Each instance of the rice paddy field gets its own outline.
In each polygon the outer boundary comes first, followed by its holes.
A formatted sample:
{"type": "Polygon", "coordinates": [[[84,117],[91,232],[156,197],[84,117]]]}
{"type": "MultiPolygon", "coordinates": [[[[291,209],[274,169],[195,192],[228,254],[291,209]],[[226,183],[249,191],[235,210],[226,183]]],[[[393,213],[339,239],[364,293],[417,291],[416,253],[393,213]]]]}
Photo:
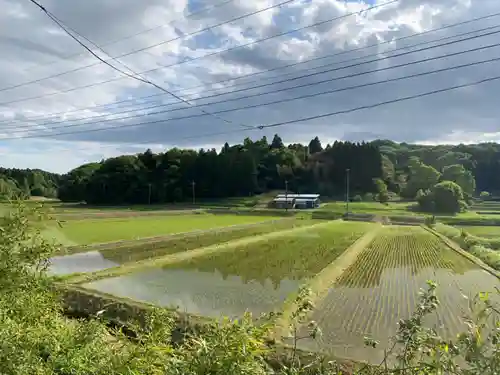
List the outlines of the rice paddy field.
{"type": "MultiPolygon", "coordinates": [[[[398,321],[411,315],[417,303],[419,289],[425,287],[427,280],[437,281],[441,304],[436,313],[428,318],[427,325],[433,326],[446,337],[452,338],[465,328],[462,318],[468,311],[468,304],[463,295],[473,296],[479,292],[493,292],[500,284],[498,278],[447,245],[436,235],[418,226],[383,225],[376,223],[336,220],[316,220],[304,217],[284,217],[272,214],[211,214],[206,212],[74,220],[67,220],[61,228],[48,226],[43,233],[67,246],[67,254],[52,258],[50,273],[60,276],[59,281],[76,284],[94,294],[100,293],[180,310],[191,315],[211,318],[240,317],[247,311],[254,315],[288,309],[300,286],[307,284],[316,287],[315,309],[308,318],[317,321],[324,335],[318,341],[301,341],[301,349],[326,352],[342,358],[372,362],[380,361],[383,356],[383,344],[374,349],[364,347],[364,337],[369,336],[385,344],[396,333],[398,321]]],[[[500,238],[497,226],[462,226],[468,233],[487,239],[500,238]]],[[[403,204],[396,204],[386,211],[407,209],[403,204]]]]}
{"type": "Polygon", "coordinates": [[[311,316],[322,328],[324,335],[320,341],[304,343],[304,347],[308,349],[328,351],[338,356],[349,359],[376,362],[382,360],[384,347],[380,346],[378,350],[366,348],[363,344],[365,335],[385,343],[396,333],[399,319],[409,317],[414,310],[417,302],[419,288],[425,288],[427,279],[435,281],[439,284],[438,293],[441,303],[436,314],[432,315],[426,323],[437,328],[445,337],[451,338],[465,329],[462,319],[468,312],[468,302],[461,294],[473,297],[478,291],[490,292],[500,285],[499,280],[458,253],[445,246],[436,236],[419,227],[388,227],[383,230],[331,287],[330,291],[317,307],[311,316]]]}
{"type": "Polygon", "coordinates": [[[292,218],[268,221],[254,224],[249,224],[238,226],[233,226],[206,231],[198,231],[168,236],[157,237],[135,241],[125,241],[109,244],[95,245],[90,247],[80,246],[66,250],[70,254],[52,257],[49,272],[58,275],[65,275],[84,272],[93,272],[126,264],[169,255],[218,244],[222,244],[242,238],[260,236],[277,231],[315,224],[314,220],[297,220],[292,218]]]}
{"type": "Polygon", "coordinates": [[[308,278],[313,277],[327,265],[331,263],[353,243],[377,224],[335,221],[323,223],[286,232],[279,236],[263,241],[256,241],[236,247],[230,251],[216,253],[171,264],[162,268],[156,268],[117,277],[107,278],[84,284],[83,287],[118,296],[168,307],[177,307],[182,311],[192,314],[218,318],[222,316],[239,317],[249,310],[255,316],[278,309],[308,278]]]}
{"type": "Polygon", "coordinates": [[[199,214],[166,216],[148,216],[129,218],[95,219],[65,221],[61,228],[52,226],[45,230],[44,234],[67,246],[101,243],[123,240],[131,240],[154,236],[224,227],[235,225],[257,223],[274,219],[279,219],[279,217],[250,215],[225,215],[202,213],[199,214]]]}

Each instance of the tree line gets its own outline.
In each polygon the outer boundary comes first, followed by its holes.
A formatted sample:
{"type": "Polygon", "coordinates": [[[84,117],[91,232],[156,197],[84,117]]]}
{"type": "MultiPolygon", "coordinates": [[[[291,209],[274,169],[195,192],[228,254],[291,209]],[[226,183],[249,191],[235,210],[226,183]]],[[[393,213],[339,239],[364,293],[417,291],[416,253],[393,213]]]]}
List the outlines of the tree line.
{"type": "Polygon", "coordinates": [[[110,158],[101,162],[82,165],[62,177],[59,189],[59,197],[64,201],[83,201],[94,204],[135,204],[191,201],[194,192],[197,198],[221,198],[239,196],[249,196],[271,190],[284,190],[287,185],[289,191],[316,193],[332,196],[345,194],[346,169],[350,169],[350,183],[353,191],[374,192],[376,188],[373,180],[382,178],[382,156],[377,146],[367,143],[337,142],[323,149],[320,140],[316,137],[308,145],[296,144],[285,145],[279,136],[275,135],[270,143],[265,136],[256,142],[247,137],[242,144],[233,145],[224,144],[220,150],[191,150],[174,148],[162,153],[154,153],[149,150],[143,153],[110,158]]]}
{"type": "Polygon", "coordinates": [[[32,196],[41,196],[55,198],[58,196],[58,190],[61,177],[60,175],[37,169],[15,169],[0,168],[0,200],[10,200],[19,198],[26,199],[32,196]]]}
{"type": "MultiPolygon", "coordinates": [[[[463,191],[457,195],[463,201],[486,190],[497,195],[500,190],[500,145],[495,143],[471,145],[449,145],[427,146],[398,143],[388,140],[356,143],[350,142],[337,142],[323,146],[319,138],[315,137],[307,144],[294,143],[286,146],[279,135],[275,135],[270,143],[265,136],[256,141],[246,138],[241,144],[231,145],[225,143],[220,150],[195,150],[175,148],[155,154],[150,150],[134,155],[124,155],[80,166],[61,176],[40,170],[0,169],[0,194],[4,199],[19,196],[41,195],[50,197],[57,196],[64,201],[83,201],[93,204],[136,204],[178,202],[191,201],[193,194],[202,199],[253,195],[272,190],[284,190],[287,185],[290,192],[315,193],[344,200],[346,184],[346,170],[349,169],[351,197],[378,197],[382,201],[386,201],[388,190],[407,199],[418,199],[428,211],[432,205],[431,193],[435,185],[449,181],[458,185],[463,191]]],[[[446,184],[446,191],[457,190],[454,185],[446,184]]]]}

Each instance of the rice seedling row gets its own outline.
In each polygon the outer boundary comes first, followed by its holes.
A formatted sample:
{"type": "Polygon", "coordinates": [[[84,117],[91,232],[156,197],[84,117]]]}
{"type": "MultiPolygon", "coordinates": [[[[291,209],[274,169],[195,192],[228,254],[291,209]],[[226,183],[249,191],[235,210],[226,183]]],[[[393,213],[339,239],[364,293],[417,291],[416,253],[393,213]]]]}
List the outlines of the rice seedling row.
{"type": "Polygon", "coordinates": [[[83,286],[120,296],[163,305],[175,301],[182,311],[213,317],[222,315],[241,316],[247,309],[255,315],[281,308],[281,304],[309,277],[313,276],[343,253],[350,245],[376,224],[368,223],[353,223],[338,221],[286,232],[282,235],[270,238],[264,241],[253,241],[225,252],[213,252],[208,255],[169,264],[163,267],[119,277],[100,280],[83,286]]]}
{"type": "MultiPolygon", "coordinates": [[[[487,273],[465,258],[447,247],[435,236],[419,227],[386,227],[372,242],[334,284],[330,292],[310,317],[319,323],[324,333],[323,341],[318,345],[321,350],[331,350],[335,354],[358,360],[380,360],[384,349],[374,350],[364,349],[363,341],[366,335],[386,343],[396,332],[398,319],[409,317],[416,307],[419,289],[425,286],[426,279],[436,280],[440,286],[437,293],[442,302],[436,313],[427,319],[427,323],[434,326],[443,334],[449,337],[454,335],[464,327],[461,319],[468,304],[461,295],[461,288],[465,293],[491,290],[500,284],[498,279],[487,273]]],[[[311,341],[304,343],[304,349],[318,349],[317,344],[311,341]]]]}
{"type": "Polygon", "coordinates": [[[91,272],[129,263],[168,255],[217,244],[222,244],[240,238],[262,235],[276,231],[314,224],[313,220],[281,219],[276,221],[259,223],[236,227],[222,228],[210,231],[196,232],[189,234],[171,236],[167,239],[146,243],[139,241],[137,245],[130,244],[122,247],[111,246],[107,248],[101,246],[88,248],[88,252],[77,253],[65,256],[52,257],[49,271],[57,275],[67,275],[72,273],[91,272]]]}

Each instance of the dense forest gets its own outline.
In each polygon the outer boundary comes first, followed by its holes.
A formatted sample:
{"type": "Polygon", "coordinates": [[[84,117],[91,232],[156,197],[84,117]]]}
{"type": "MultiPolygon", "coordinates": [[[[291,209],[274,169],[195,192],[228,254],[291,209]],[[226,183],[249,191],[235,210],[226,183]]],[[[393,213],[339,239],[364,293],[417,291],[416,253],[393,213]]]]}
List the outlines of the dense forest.
{"type": "Polygon", "coordinates": [[[0,199],[5,200],[20,198],[28,198],[31,196],[41,196],[53,198],[56,198],[58,194],[58,189],[60,182],[60,175],[37,169],[12,169],[0,168],[0,199]]]}
{"type": "Polygon", "coordinates": [[[466,197],[485,191],[500,194],[500,144],[488,143],[472,145],[448,145],[426,146],[380,140],[365,143],[337,142],[323,146],[317,136],[307,144],[290,144],[286,146],[277,134],[270,142],[264,137],[256,141],[246,138],[242,144],[231,145],[225,144],[218,150],[195,150],[174,148],[161,153],[154,153],[148,150],[143,153],[116,157],[80,166],[62,176],[38,170],[0,169],[0,193],[4,198],[19,195],[57,196],[64,201],[84,201],[94,204],[156,203],[190,201],[194,190],[197,198],[217,198],[252,195],[272,190],[282,190],[286,187],[293,192],[316,192],[326,196],[344,198],[348,168],[351,196],[371,196],[387,186],[388,190],[408,199],[424,199],[436,184],[450,181],[458,185],[466,197]]]}

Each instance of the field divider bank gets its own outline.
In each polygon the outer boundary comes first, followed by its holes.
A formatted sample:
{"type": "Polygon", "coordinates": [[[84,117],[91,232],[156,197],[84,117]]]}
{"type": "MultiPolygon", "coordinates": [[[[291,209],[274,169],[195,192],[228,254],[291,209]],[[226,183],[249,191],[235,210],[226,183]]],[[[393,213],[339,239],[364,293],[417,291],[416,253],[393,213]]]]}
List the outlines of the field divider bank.
{"type": "MultiPolygon", "coordinates": [[[[305,282],[301,287],[308,287],[311,291],[310,300],[314,305],[328,294],[329,289],[356,260],[366,247],[373,241],[383,228],[382,224],[376,224],[375,228],[366,233],[358,239],[351,245],[337,258],[320,271],[317,275],[305,282]]],[[[285,336],[293,313],[298,307],[296,300],[297,294],[288,298],[283,307],[282,314],[277,320],[275,326],[275,335],[276,339],[285,336]]]]}
{"type": "Polygon", "coordinates": [[[494,269],[472,254],[461,248],[458,244],[442,234],[426,226],[422,226],[425,230],[439,238],[447,247],[458,253],[477,265],[494,276],[500,279],[500,272],[494,269]]]}
{"type": "Polygon", "coordinates": [[[188,231],[163,235],[146,237],[129,240],[123,240],[83,245],[69,246],[65,248],[66,252],[59,255],[68,255],[82,252],[95,251],[111,248],[117,250],[144,245],[151,245],[171,240],[197,236],[209,233],[217,232],[219,233],[232,231],[238,229],[243,229],[270,224],[274,224],[289,221],[295,221],[295,218],[280,218],[282,219],[277,219],[254,223],[246,224],[238,224],[217,228],[188,231]]]}
{"type": "Polygon", "coordinates": [[[120,266],[85,274],[74,274],[70,276],[61,278],[69,283],[79,284],[99,280],[105,278],[119,276],[138,271],[160,267],[170,264],[184,261],[220,252],[230,251],[239,246],[255,243],[280,237],[284,235],[302,232],[315,228],[327,227],[336,221],[327,221],[321,223],[293,228],[250,237],[245,237],[224,243],[207,246],[179,253],[169,254],[165,256],[125,264],[120,266]]]}

